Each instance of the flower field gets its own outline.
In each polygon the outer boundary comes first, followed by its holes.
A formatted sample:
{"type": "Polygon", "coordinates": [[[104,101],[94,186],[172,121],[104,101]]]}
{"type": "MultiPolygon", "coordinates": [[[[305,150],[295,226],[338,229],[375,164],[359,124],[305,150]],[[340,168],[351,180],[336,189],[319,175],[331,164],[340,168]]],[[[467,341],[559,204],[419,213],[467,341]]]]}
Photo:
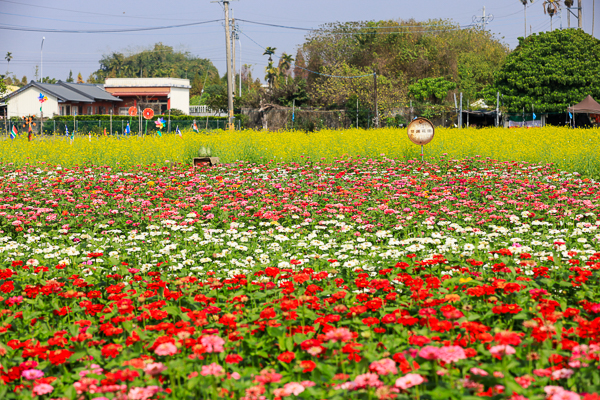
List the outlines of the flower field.
{"type": "MultiPolygon", "coordinates": [[[[315,132],[290,131],[268,132],[250,130],[236,131],[211,131],[207,134],[184,131],[182,137],[173,134],[160,137],[153,136],[103,137],[78,135],[72,143],[66,136],[37,138],[31,143],[24,137],[13,141],[7,140],[0,141],[0,161],[20,166],[40,161],[68,167],[85,164],[119,166],[178,163],[191,163],[192,158],[198,156],[202,147],[209,149],[226,164],[241,160],[258,163],[264,163],[271,160],[304,164],[308,159],[331,162],[343,156],[382,157],[413,159],[420,158],[420,148],[409,141],[405,129],[386,128],[369,130],[359,129],[337,130],[323,130],[315,132]]],[[[472,129],[436,128],[434,141],[425,146],[425,158],[429,159],[444,156],[460,159],[477,156],[490,157],[496,160],[507,161],[518,160],[533,163],[550,163],[561,169],[586,175],[600,175],[600,129],[575,129],[548,126],[543,128],[529,129],[508,129],[498,128],[472,129]]]]}
{"type": "Polygon", "coordinates": [[[3,164],[0,182],[0,300],[2,304],[0,322],[0,398],[5,399],[289,399],[550,399],[599,399],[600,385],[600,222],[597,218],[600,186],[596,181],[551,166],[474,157],[459,161],[441,156],[435,163],[354,157],[326,162],[268,162],[263,165],[245,162],[198,170],[174,162],[146,167],[59,167],[41,163],[17,166],[3,164]]]}

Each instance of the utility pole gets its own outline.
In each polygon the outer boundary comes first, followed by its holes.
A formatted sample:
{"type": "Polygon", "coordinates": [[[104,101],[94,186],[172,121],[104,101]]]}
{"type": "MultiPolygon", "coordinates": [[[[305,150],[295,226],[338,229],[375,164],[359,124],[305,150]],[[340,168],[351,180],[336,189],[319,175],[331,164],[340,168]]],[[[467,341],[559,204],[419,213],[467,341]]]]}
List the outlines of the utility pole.
{"type": "Polygon", "coordinates": [[[496,127],[500,126],[499,125],[499,105],[500,95],[498,91],[497,94],[497,99],[496,116],[496,127]]]}
{"type": "Polygon", "coordinates": [[[43,37],[41,44],[41,48],[40,53],[41,57],[40,70],[40,82],[43,82],[43,46],[45,39],[45,37],[43,37]]]}
{"type": "Polygon", "coordinates": [[[236,48],[235,43],[237,36],[237,32],[235,22],[235,18],[232,18],[231,22],[232,32],[231,36],[232,50],[232,75],[233,77],[232,92],[235,96],[235,92],[236,66],[236,48]]]}
{"type": "Polygon", "coordinates": [[[376,72],[373,74],[374,78],[374,94],[375,114],[375,122],[376,128],[379,128],[379,121],[378,102],[377,83],[377,74],[376,72]]]}
{"type": "Polygon", "coordinates": [[[473,23],[480,24],[481,22],[482,30],[485,30],[486,25],[488,22],[492,22],[494,18],[495,17],[491,14],[486,15],[486,10],[485,5],[483,8],[483,12],[482,17],[473,16],[473,23]]]}
{"type": "Polygon", "coordinates": [[[239,52],[240,52],[239,61],[239,67],[240,65],[239,72],[239,97],[243,96],[242,95],[242,49],[241,40],[238,34],[239,52]]]}
{"type": "Polygon", "coordinates": [[[527,25],[526,18],[527,0],[521,0],[524,6],[524,36],[526,39],[527,35],[526,26],[527,25]]]}
{"type": "Polygon", "coordinates": [[[230,23],[229,12],[229,6],[230,0],[221,0],[217,1],[212,2],[218,2],[223,4],[224,9],[225,25],[226,47],[226,56],[227,78],[228,107],[228,130],[234,130],[233,115],[234,111],[233,104],[233,92],[232,88],[233,84],[232,75],[232,68],[231,45],[230,23]]]}
{"type": "Polygon", "coordinates": [[[582,15],[582,0],[578,0],[578,28],[581,29],[582,29],[583,20],[582,15]]]}

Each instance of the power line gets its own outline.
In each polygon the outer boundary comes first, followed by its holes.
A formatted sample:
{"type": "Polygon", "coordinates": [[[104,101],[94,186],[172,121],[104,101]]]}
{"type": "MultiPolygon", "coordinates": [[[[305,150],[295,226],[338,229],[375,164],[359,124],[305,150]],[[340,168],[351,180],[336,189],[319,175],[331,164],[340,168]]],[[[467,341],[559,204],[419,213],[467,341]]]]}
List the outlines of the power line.
{"type": "MultiPolygon", "coordinates": [[[[367,77],[374,76],[375,74],[376,73],[371,73],[363,75],[355,76],[340,76],[325,74],[307,69],[299,66],[294,63],[293,67],[298,68],[304,70],[311,73],[327,77],[336,78],[351,79],[367,77]]],[[[241,33],[249,39],[255,44],[261,48],[264,49],[266,48],[262,46],[249,36],[246,34],[241,30],[239,30],[240,32],[241,33]]],[[[273,54],[275,57],[281,59],[281,57],[280,57],[275,54],[273,54]]]]}
{"type": "MultiPolygon", "coordinates": [[[[412,33],[431,32],[450,31],[466,29],[477,25],[470,24],[463,27],[460,26],[456,27],[450,27],[443,29],[433,30],[428,28],[435,27],[445,26],[441,24],[430,25],[405,25],[391,26],[369,27],[365,27],[347,28],[351,31],[336,31],[334,30],[328,33],[335,34],[347,34],[351,35],[358,34],[401,34],[412,33]],[[394,31],[390,32],[362,32],[359,30],[389,29],[401,29],[404,28],[423,28],[427,31],[402,31],[398,32],[394,31]]],[[[329,28],[306,28],[259,22],[242,19],[236,19],[239,21],[245,22],[253,24],[288,29],[306,31],[311,31],[326,30],[329,28]]]]}
{"type": "Polygon", "coordinates": [[[123,24],[101,23],[82,21],[78,21],[59,19],[54,18],[40,17],[28,15],[10,13],[0,12],[0,14],[14,16],[30,18],[47,20],[60,22],[81,23],[97,25],[106,25],[119,26],[123,26],[123,24]]]}
{"type": "Polygon", "coordinates": [[[0,26],[0,29],[6,30],[23,31],[37,32],[60,33],[87,33],[91,34],[100,33],[119,33],[134,32],[145,31],[160,30],[193,26],[195,26],[222,21],[222,19],[213,20],[183,24],[164,26],[155,27],[139,28],[123,29],[107,30],[60,30],[54,29],[24,28],[5,26],[0,26]]]}
{"type": "MultiPolygon", "coordinates": [[[[156,20],[164,20],[164,17],[153,17],[135,16],[112,14],[103,13],[84,11],[80,11],[76,10],[53,7],[38,5],[36,4],[24,3],[8,0],[0,0],[0,2],[4,2],[9,3],[31,7],[49,9],[76,13],[94,15],[95,15],[124,18],[147,19],[156,20]]],[[[190,19],[177,19],[180,20],[192,20],[190,19]]]]}

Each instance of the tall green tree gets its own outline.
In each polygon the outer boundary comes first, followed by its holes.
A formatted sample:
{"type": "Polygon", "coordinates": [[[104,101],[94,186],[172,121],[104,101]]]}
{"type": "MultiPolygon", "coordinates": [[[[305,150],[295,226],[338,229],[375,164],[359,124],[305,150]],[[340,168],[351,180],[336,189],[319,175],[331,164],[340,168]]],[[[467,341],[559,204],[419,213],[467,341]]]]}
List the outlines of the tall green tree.
{"type": "MultiPolygon", "coordinates": [[[[196,76],[204,77],[208,71],[211,77],[218,79],[218,71],[210,61],[193,55],[188,52],[175,51],[173,47],[157,42],[153,47],[139,51],[126,53],[116,51],[103,56],[100,61],[100,68],[89,77],[87,82],[103,83],[107,77],[163,77],[186,78],[193,82],[196,76]]],[[[198,94],[202,87],[192,87],[192,93],[198,94]]]]}
{"type": "Polygon", "coordinates": [[[269,57],[269,62],[272,62],[272,55],[274,55],[276,50],[276,48],[272,47],[267,47],[264,52],[263,55],[268,55],[269,57]]]}
{"type": "Polygon", "coordinates": [[[507,58],[496,78],[495,88],[503,94],[504,102],[510,112],[521,112],[523,108],[530,110],[532,105],[541,112],[558,112],[565,111],[569,104],[576,104],[589,95],[600,100],[600,41],[580,29],[565,29],[531,35],[525,39],[519,38],[519,45],[507,58]]]}
{"type": "Polygon", "coordinates": [[[5,58],[7,61],[7,76],[9,73],[9,64],[13,57],[11,52],[7,52],[5,58]]]}
{"type": "Polygon", "coordinates": [[[72,70],[70,70],[68,77],[66,81],[66,82],[70,83],[74,82],[74,80],[72,70]]]}
{"type": "MultiPolygon", "coordinates": [[[[495,38],[491,34],[480,29],[463,29],[453,21],[439,19],[420,22],[411,20],[364,21],[326,24],[308,35],[301,49],[301,55],[307,69],[321,73],[327,70],[336,70],[341,65],[345,65],[357,71],[376,70],[379,77],[383,77],[395,87],[392,97],[401,102],[407,100],[407,87],[425,78],[442,78],[457,84],[456,90],[468,92],[471,98],[475,98],[488,86],[494,84],[494,74],[501,66],[509,51],[508,47],[495,38]]],[[[316,105],[326,106],[318,102],[329,97],[315,94],[314,89],[322,90],[322,82],[331,80],[317,74],[309,73],[307,78],[309,85],[308,89],[316,105]]],[[[353,94],[352,91],[345,90],[341,93],[353,94]]]]}

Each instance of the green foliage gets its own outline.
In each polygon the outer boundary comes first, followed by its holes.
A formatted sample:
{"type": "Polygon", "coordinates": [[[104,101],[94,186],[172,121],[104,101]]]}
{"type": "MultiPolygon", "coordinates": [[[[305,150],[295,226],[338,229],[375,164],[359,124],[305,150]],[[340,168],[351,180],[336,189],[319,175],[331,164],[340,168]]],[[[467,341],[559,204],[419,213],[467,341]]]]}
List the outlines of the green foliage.
{"type": "Polygon", "coordinates": [[[7,88],[5,83],[5,79],[4,75],[0,75],[0,98],[6,94],[7,88]]]}
{"type": "Polygon", "coordinates": [[[210,108],[215,111],[228,109],[228,101],[227,90],[225,85],[219,85],[215,84],[207,87],[205,93],[207,94],[206,105],[210,108]]]}
{"type": "Polygon", "coordinates": [[[158,43],[151,49],[133,52],[128,55],[118,52],[114,52],[108,55],[104,55],[100,61],[100,68],[87,78],[89,83],[103,83],[106,78],[121,77],[162,77],[185,78],[192,80],[192,95],[200,93],[206,74],[208,74],[208,83],[212,84],[219,81],[218,71],[210,60],[196,57],[187,52],[174,51],[173,47],[158,43]]]}
{"type": "Polygon", "coordinates": [[[42,83],[55,84],[58,82],[57,79],[53,78],[51,78],[47,76],[47,77],[42,78],[42,83]]]}
{"type": "Polygon", "coordinates": [[[72,70],[70,70],[68,78],[67,77],[66,82],[70,83],[74,82],[74,80],[72,70]]]}
{"type": "MultiPolygon", "coordinates": [[[[519,38],[520,44],[508,57],[496,79],[496,87],[504,97],[504,103],[509,112],[519,112],[524,108],[529,111],[532,105],[541,112],[564,112],[569,104],[577,104],[589,94],[598,99],[600,95],[600,40],[596,39],[582,30],[574,29],[566,29],[531,35],[525,39],[519,38]]],[[[492,99],[485,99],[489,103],[492,99]]]]}
{"type": "MultiPolygon", "coordinates": [[[[360,78],[348,79],[342,79],[324,76],[312,82],[311,97],[316,104],[332,107],[341,107],[352,98],[356,100],[357,96],[359,100],[374,116],[375,112],[373,68],[369,67],[357,67],[345,63],[341,63],[321,68],[325,74],[336,76],[365,76],[360,78]]],[[[384,75],[377,75],[378,107],[381,116],[405,100],[405,96],[398,80],[384,75]]]]}
{"type": "MultiPolygon", "coordinates": [[[[406,98],[408,86],[425,78],[443,78],[457,84],[457,89],[475,98],[477,93],[487,86],[493,84],[494,73],[499,69],[508,52],[507,46],[501,43],[488,32],[477,29],[462,29],[456,24],[447,20],[432,20],[421,22],[410,20],[381,21],[334,23],[328,24],[310,34],[296,58],[311,70],[320,72],[344,70],[338,66],[345,65],[355,71],[377,70],[378,76],[387,78],[395,87],[397,93],[393,96],[394,101],[403,102],[406,98]]],[[[308,74],[309,93],[314,100],[314,105],[325,106],[330,99],[320,94],[323,84],[328,79],[314,74],[308,74]]],[[[356,89],[343,92],[340,96],[356,93],[356,89]]],[[[345,86],[360,86],[350,81],[345,86]]],[[[341,104],[350,97],[344,97],[341,104]]],[[[303,73],[299,70],[295,73],[303,73]]]]}
{"type": "Polygon", "coordinates": [[[442,77],[436,78],[424,78],[409,86],[409,95],[417,100],[425,101],[429,101],[433,103],[438,103],[444,100],[447,96],[449,91],[456,89],[456,83],[449,81],[442,77]]]}

